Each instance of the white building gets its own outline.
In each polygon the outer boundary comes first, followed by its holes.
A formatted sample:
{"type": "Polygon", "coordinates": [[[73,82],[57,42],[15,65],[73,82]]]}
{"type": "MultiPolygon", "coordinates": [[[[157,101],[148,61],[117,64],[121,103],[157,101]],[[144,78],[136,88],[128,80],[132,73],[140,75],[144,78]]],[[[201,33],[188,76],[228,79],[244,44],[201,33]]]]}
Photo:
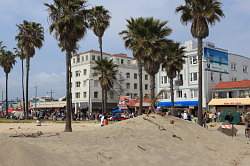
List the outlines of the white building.
{"type": "MultiPolygon", "coordinates": [[[[203,107],[207,108],[208,103],[212,97],[212,88],[219,82],[224,81],[232,81],[245,80],[250,78],[250,58],[235,54],[231,53],[227,50],[215,47],[214,43],[205,42],[203,48],[203,99],[203,107]]],[[[183,44],[186,48],[186,60],[185,58],[186,63],[184,64],[183,69],[175,80],[174,88],[175,98],[175,106],[194,108],[198,107],[198,72],[197,49],[197,43],[193,41],[188,41],[183,44]]],[[[171,106],[170,97],[170,87],[169,80],[163,68],[161,70],[157,75],[157,93],[162,89],[169,90],[168,94],[163,94],[159,105],[165,107],[171,106]]]]}
{"type": "MultiPolygon", "coordinates": [[[[94,71],[92,66],[95,66],[95,60],[100,59],[100,52],[93,50],[88,51],[72,57],[72,100],[75,110],[80,109],[88,109],[89,105],[91,110],[101,110],[101,89],[98,78],[99,77],[93,76],[94,71]]],[[[103,58],[109,59],[113,59],[114,63],[119,65],[118,69],[117,80],[114,84],[114,88],[108,94],[108,103],[107,107],[110,109],[118,104],[119,96],[130,96],[133,98],[139,96],[139,86],[138,69],[136,61],[129,57],[125,54],[114,54],[114,55],[107,53],[103,53],[103,58]]],[[[149,94],[149,75],[143,71],[143,85],[144,95],[149,94]]]]}

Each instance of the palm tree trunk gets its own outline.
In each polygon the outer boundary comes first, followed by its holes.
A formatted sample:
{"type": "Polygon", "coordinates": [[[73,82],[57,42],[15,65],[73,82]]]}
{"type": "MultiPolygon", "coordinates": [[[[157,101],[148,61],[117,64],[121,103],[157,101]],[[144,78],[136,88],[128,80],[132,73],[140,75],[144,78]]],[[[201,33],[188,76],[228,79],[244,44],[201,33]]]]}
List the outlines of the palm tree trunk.
{"type": "Polygon", "coordinates": [[[198,124],[202,126],[203,119],[203,115],[202,100],[203,102],[202,97],[203,99],[202,92],[202,81],[203,83],[202,78],[202,53],[203,55],[202,50],[202,38],[198,38],[198,71],[199,75],[198,80],[198,88],[199,92],[198,99],[198,124]]]}
{"type": "Polygon", "coordinates": [[[150,78],[150,88],[151,86],[150,93],[151,93],[150,96],[152,101],[155,97],[155,75],[151,75],[150,78]]]}
{"type": "MultiPolygon", "coordinates": [[[[101,97],[102,105],[102,114],[106,111],[104,107],[106,106],[104,106],[105,100],[104,102],[105,98],[104,100],[105,95],[104,97],[105,94],[103,93],[105,93],[103,88],[101,87],[102,88],[101,93],[102,99],[101,97]]],[[[99,47],[101,56],[101,60],[103,60],[103,56],[102,43],[102,37],[98,37],[99,47]]],[[[103,71],[101,76],[102,78],[103,76],[103,71]]]]}
{"type": "Polygon", "coordinates": [[[6,73],[6,118],[8,115],[8,73],[6,73]]]}
{"type": "Polygon", "coordinates": [[[70,62],[71,54],[68,52],[67,51],[66,58],[66,119],[65,132],[72,132],[71,119],[72,112],[71,107],[71,102],[70,97],[71,99],[71,93],[69,92],[71,92],[70,88],[71,90],[70,83],[71,85],[70,80],[71,80],[70,77],[70,66],[71,60],[70,62]]]}
{"type": "Polygon", "coordinates": [[[24,114],[26,120],[28,118],[29,108],[29,98],[28,100],[29,96],[28,97],[29,93],[28,95],[29,89],[28,90],[29,85],[29,77],[30,63],[30,59],[28,56],[26,59],[26,99],[25,103],[26,101],[25,107],[26,105],[25,112],[25,116],[24,114]]]}
{"type": "Polygon", "coordinates": [[[24,85],[24,61],[22,58],[21,63],[22,67],[21,65],[22,69],[21,68],[22,72],[22,94],[23,102],[23,106],[24,116],[25,114],[25,98],[24,85]]]}
{"type": "Polygon", "coordinates": [[[141,60],[138,60],[138,67],[139,81],[139,99],[140,97],[139,109],[138,114],[141,115],[143,110],[143,94],[142,79],[142,64],[141,60]]]}
{"type": "Polygon", "coordinates": [[[107,112],[107,91],[108,90],[104,89],[104,114],[108,113],[107,112]]]}
{"type": "Polygon", "coordinates": [[[171,97],[172,109],[174,106],[174,91],[173,78],[170,78],[170,85],[171,97]]]}

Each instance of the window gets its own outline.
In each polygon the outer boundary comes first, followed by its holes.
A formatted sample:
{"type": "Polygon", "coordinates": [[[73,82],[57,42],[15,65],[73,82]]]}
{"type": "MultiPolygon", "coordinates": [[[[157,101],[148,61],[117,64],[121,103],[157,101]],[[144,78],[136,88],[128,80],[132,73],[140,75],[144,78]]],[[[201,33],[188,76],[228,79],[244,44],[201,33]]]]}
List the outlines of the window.
{"type": "Polygon", "coordinates": [[[149,75],[145,74],[145,80],[148,80],[148,76],[149,75]]]}
{"type": "Polygon", "coordinates": [[[121,64],[124,64],[124,59],[121,59],[121,64]]]}
{"type": "Polygon", "coordinates": [[[80,92],[76,92],[75,94],[75,98],[80,98],[80,92]]]}
{"type": "Polygon", "coordinates": [[[232,81],[237,81],[237,78],[236,77],[232,77],[232,81]]]}
{"type": "Polygon", "coordinates": [[[211,72],[210,80],[213,81],[214,81],[214,74],[215,73],[211,72]]]}
{"type": "Polygon", "coordinates": [[[137,79],[137,73],[134,73],[134,79],[137,79]]]}
{"type": "Polygon", "coordinates": [[[76,77],[80,77],[80,71],[78,70],[79,71],[75,71],[75,75],[76,77]]]}
{"type": "Polygon", "coordinates": [[[222,81],[222,73],[220,73],[219,76],[220,81],[222,81]]]}
{"type": "Polygon", "coordinates": [[[198,90],[196,89],[191,89],[191,98],[197,98],[198,96],[198,90]]]}
{"type": "Polygon", "coordinates": [[[84,75],[87,75],[87,69],[84,69],[83,72],[84,75]]]}
{"type": "Polygon", "coordinates": [[[247,73],[248,71],[248,66],[243,66],[243,73],[247,73]]]}
{"type": "Polygon", "coordinates": [[[73,63],[75,63],[75,58],[73,58],[73,63]]]}
{"type": "Polygon", "coordinates": [[[231,69],[232,71],[236,71],[236,64],[235,63],[231,63],[231,69]]]}
{"type": "Polygon", "coordinates": [[[190,81],[197,81],[198,79],[198,75],[197,77],[198,73],[196,72],[194,72],[190,74],[190,81]]]}
{"type": "Polygon", "coordinates": [[[126,78],[130,78],[130,73],[126,73],[126,78]]]}
{"type": "Polygon", "coordinates": [[[98,87],[99,81],[98,80],[94,80],[94,87],[98,87]]]}
{"type": "Polygon", "coordinates": [[[88,55],[86,55],[86,61],[88,61],[88,55]]]}
{"type": "Polygon", "coordinates": [[[80,56],[77,56],[77,63],[80,63],[80,56]]]}
{"type": "Polygon", "coordinates": [[[77,88],[79,88],[81,84],[80,80],[79,82],[78,80],[75,85],[76,85],[77,88]]]}
{"type": "Polygon", "coordinates": [[[190,59],[190,64],[193,64],[191,65],[196,64],[197,64],[197,56],[191,56],[190,59]]]}
{"type": "Polygon", "coordinates": [[[134,95],[134,97],[135,99],[138,95],[136,92],[134,95]]]}
{"type": "Polygon", "coordinates": [[[126,83],[126,89],[130,89],[130,83],[126,83]]]}
{"type": "Polygon", "coordinates": [[[134,83],[134,89],[135,89],[139,88],[137,87],[137,83],[134,83]]]}
{"type": "Polygon", "coordinates": [[[130,93],[126,93],[126,96],[130,96],[130,93]]]}
{"type": "Polygon", "coordinates": [[[94,92],[94,98],[98,98],[98,92],[94,92]]]}
{"type": "Polygon", "coordinates": [[[83,92],[83,98],[86,98],[87,96],[87,92],[83,92]]]}
{"type": "Polygon", "coordinates": [[[87,82],[85,79],[83,82],[83,86],[86,86],[87,82]]]}
{"type": "Polygon", "coordinates": [[[92,59],[94,62],[95,60],[95,56],[93,54],[92,59]]]}
{"type": "Polygon", "coordinates": [[[100,60],[101,59],[100,56],[97,56],[97,59],[100,60]]]}
{"type": "Polygon", "coordinates": [[[82,56],[82,62],[84,62],[84,56],[82,56]]]}
{"type": "Polygon", "coordinates": [[[182,92],[183,91],[179,90],[177,92],[176,90],[177,96],[178,98],[182,98],[182,92]]]}
{"type": "Polygon", "coordinates": [[[166,76],[162,76],[161,84],[162,83],[163,84],[167,84],[168,80],[168,77],[166,76]]]}
{"type": "Polygon", "coordinates": [[[148,84],[145,84],[145,90],[148,90],[148,84]]]}

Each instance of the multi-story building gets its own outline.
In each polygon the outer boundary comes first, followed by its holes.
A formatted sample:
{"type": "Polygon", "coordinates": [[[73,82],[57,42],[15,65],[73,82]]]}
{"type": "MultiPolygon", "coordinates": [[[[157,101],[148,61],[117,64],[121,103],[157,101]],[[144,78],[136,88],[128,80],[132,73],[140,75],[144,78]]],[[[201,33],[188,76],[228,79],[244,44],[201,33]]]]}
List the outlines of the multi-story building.
{"type": "MultiPolygon", "coordinates": [[[[202,82],[203,90],[203,107],[207,109],[208,103],[212,97],[212,90],[216,83],[223,82],[229,81],[244,80],[250,78],[250,58],[239,55],[232,53],[225,49],[218,48],[214,44],[209,42],[205,42],[203,48],[203,67],[202,71],[203,77],[203,84],[202,82]]],[[[175,97],[175,106],[196,108],[198,105],[198,68],[197,47],[197,43],[193,41],[187,41],[182,45],[186,48],[185,59],[185,63],[183,69],[175,80],[174,89],[175,97]]],[[[161,106],[171,106],[170,97],[170,88],[169,80],[164,69],[161,69],[157,75],[157,92],[163,89],[169,91],[165,94],[163,94],[159,104],[161,106]]]]}
{"type": "MultiPolygon", "coordinates": [[[[94,76],[94,72],[93,68],[95,65],[95,60],[100,59],[100,52],[93,50],[91,50],[86,52],[75,55],[72,59],[72,101],[76,111],[78,109],[86,109],[90,108],[90,110],[101,110],[101,87],[97,76],[94,76]]],[[[118,65],[118,70],[117,79],[114,83],[114,87],[108,94],[108,102],[107,106],[109,110],[110,109],[118,104],[119,96],[125,95],[134,98],[139,95],[139,80],[137,62],[133,59],[125,54],[111,54],[103,52],[103,58],[108,59],[112,59],[114,63],[118,65]]],[[[149,94],[149,75],[143,71],[143,85],[144,95],[149,94]]]]}

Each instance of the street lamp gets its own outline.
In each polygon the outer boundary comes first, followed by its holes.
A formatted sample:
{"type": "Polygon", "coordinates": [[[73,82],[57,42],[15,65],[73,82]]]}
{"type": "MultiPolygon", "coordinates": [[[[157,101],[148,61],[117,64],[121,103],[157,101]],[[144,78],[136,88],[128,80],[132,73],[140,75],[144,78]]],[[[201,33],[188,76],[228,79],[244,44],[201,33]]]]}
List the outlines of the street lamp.
{"type": "Polygon", "coordinates": [[[85,79],[89,81],[89,90],[88,91],[89,95],[88,93],[89,98],[88,105],[88,111],[90,116],[92,113],[92,107],[91,94],[91,80],[95,80],[91,78],[87,78],[89,79],[85,79]]]}

